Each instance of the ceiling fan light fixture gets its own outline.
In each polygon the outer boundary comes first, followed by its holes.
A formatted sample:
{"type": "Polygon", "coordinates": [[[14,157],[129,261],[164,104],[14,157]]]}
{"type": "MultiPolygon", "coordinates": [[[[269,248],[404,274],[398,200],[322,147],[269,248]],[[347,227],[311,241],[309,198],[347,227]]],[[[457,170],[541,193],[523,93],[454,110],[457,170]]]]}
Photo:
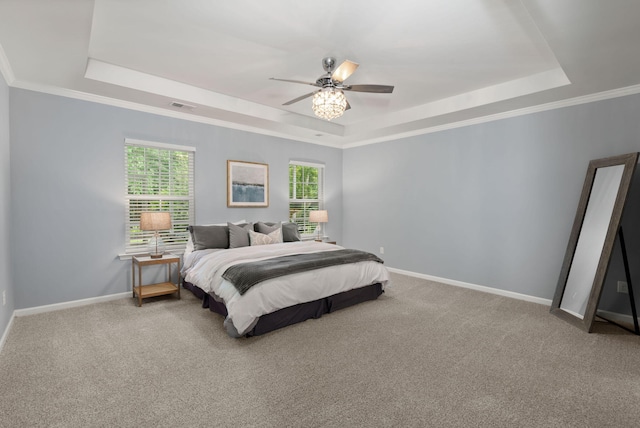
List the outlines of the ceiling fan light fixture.
{"type": "Polygon", "coordinates": [[[346,108],[347,104],[346,98],[342,90],[331,87],[324,88],[313,95],[312,108],[316,116],[330,121],[331,120],[342,116],[346,108]]]}

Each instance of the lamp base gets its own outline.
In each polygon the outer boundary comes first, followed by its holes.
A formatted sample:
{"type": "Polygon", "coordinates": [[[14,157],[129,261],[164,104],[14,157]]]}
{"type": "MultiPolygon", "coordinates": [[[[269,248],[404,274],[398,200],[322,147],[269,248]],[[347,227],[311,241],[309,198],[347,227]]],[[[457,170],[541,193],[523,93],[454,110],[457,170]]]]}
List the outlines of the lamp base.
{"type": "Polygon", "coordinates": [[[147,250],[151,259],[156,259],[162,258],[166,248],[165,243],[159,235],[150,238],[148,242],[147,250]]]}

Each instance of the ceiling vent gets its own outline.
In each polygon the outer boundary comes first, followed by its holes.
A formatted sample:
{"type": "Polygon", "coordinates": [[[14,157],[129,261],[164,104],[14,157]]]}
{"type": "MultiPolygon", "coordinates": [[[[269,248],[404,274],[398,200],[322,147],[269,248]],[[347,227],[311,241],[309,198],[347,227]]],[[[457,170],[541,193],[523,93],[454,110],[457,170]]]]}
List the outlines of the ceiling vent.
{"type": "Polygon", "coordinates": [[[175,101],[173,101],[169,104],[173,107],[183,109],[191,110],[195,109],[195,106],[190,105],[175,101]]]}

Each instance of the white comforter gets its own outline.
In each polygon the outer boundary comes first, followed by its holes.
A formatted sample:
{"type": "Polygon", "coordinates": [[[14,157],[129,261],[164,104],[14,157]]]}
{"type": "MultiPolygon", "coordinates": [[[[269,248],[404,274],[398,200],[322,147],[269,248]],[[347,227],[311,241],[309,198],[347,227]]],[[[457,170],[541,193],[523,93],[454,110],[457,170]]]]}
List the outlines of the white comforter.
{"type": "Polygon", "coordinates": [[[297,304],[312,301],[346,291],[379,282],[384,287],[389,279],[389,274],[383,264],[371,261],[328,267],[271,279],[257,284],[241,296],[231,283],[222,278],[222,274],[232,265],[287,255],[337,250],[343,247],[332,244],[305,241],[299,242],[255,246],[221,250],[207,250],[195,251],[184,258],[183,278],[208,293],[213,292],[223,300],[228,312],[225,327],[231,336],[242,336],[254,326],[260,316],[297,304]]]}

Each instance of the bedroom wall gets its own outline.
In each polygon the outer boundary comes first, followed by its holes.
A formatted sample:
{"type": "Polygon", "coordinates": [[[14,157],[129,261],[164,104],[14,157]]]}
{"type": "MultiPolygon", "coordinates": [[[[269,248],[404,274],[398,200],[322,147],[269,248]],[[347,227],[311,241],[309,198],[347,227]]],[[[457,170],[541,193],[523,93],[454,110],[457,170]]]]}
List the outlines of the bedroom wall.
{"type": "Polygon", "coordinates": [[[326,208],[330,211],[331,222],[326,225],[332,239],[342,241],[342,150],[303,143],[72,99],[11,88],[12,157],[11,164],[13,229],[17,231],[12,241],[16,309],[26,308],[124,292],[131,290],[130,261],[122,261],[116,256],[124,251],[125,188],[123,146],[125,137],[196,147],[195,162],[196,222],[202,224],[241,219],[275,221],[288,219],[288,164],[290,159],[325,163],[326,208]],[[226,208],[226,163],[228,159],[268,163],[270,176],[270,206],[266,208],[226,208]]]}
{"type": "Polygon", "coordinates": [[[346,150],[344,154],[344,243],[348,246],[361,248],[378,253],[380,246],[385,248],[384,258],[388,266],[422,274],[510,291],[547,299],[553,298],[588,163],[592,159],[627,153],[640,150],[640,94],[559,109],[346,150]]]}
{"type": "MultiPolygon", "coordinates": [[[[632,282],[636,308],[640,310],[640,266],[638,262],[640,258],[640,228],[637,223],[640,216],[640,169],[638,165],[635,171],[625,206],[621,222],[632,282]]],[[[631,306],[629,294],[617,292],[617,281],[626,281],[621,245],[618,238],[613,248],[610,265],[608,270],[600,300],[599,309],[620,314],[631,315],[631,306]]]]}
{"type": "Polygon", "coordinates": [[[10,252],[10,208],[11,204],[10,197],[10,129],[9,100],[9,89],[4,78],[0,72],[0,340],[3,336],[14,312],[14,290],[11,273],[10,252]],[[3,291],[6,296],[6,304],[3,305],[2,296],[3,291]]]}

